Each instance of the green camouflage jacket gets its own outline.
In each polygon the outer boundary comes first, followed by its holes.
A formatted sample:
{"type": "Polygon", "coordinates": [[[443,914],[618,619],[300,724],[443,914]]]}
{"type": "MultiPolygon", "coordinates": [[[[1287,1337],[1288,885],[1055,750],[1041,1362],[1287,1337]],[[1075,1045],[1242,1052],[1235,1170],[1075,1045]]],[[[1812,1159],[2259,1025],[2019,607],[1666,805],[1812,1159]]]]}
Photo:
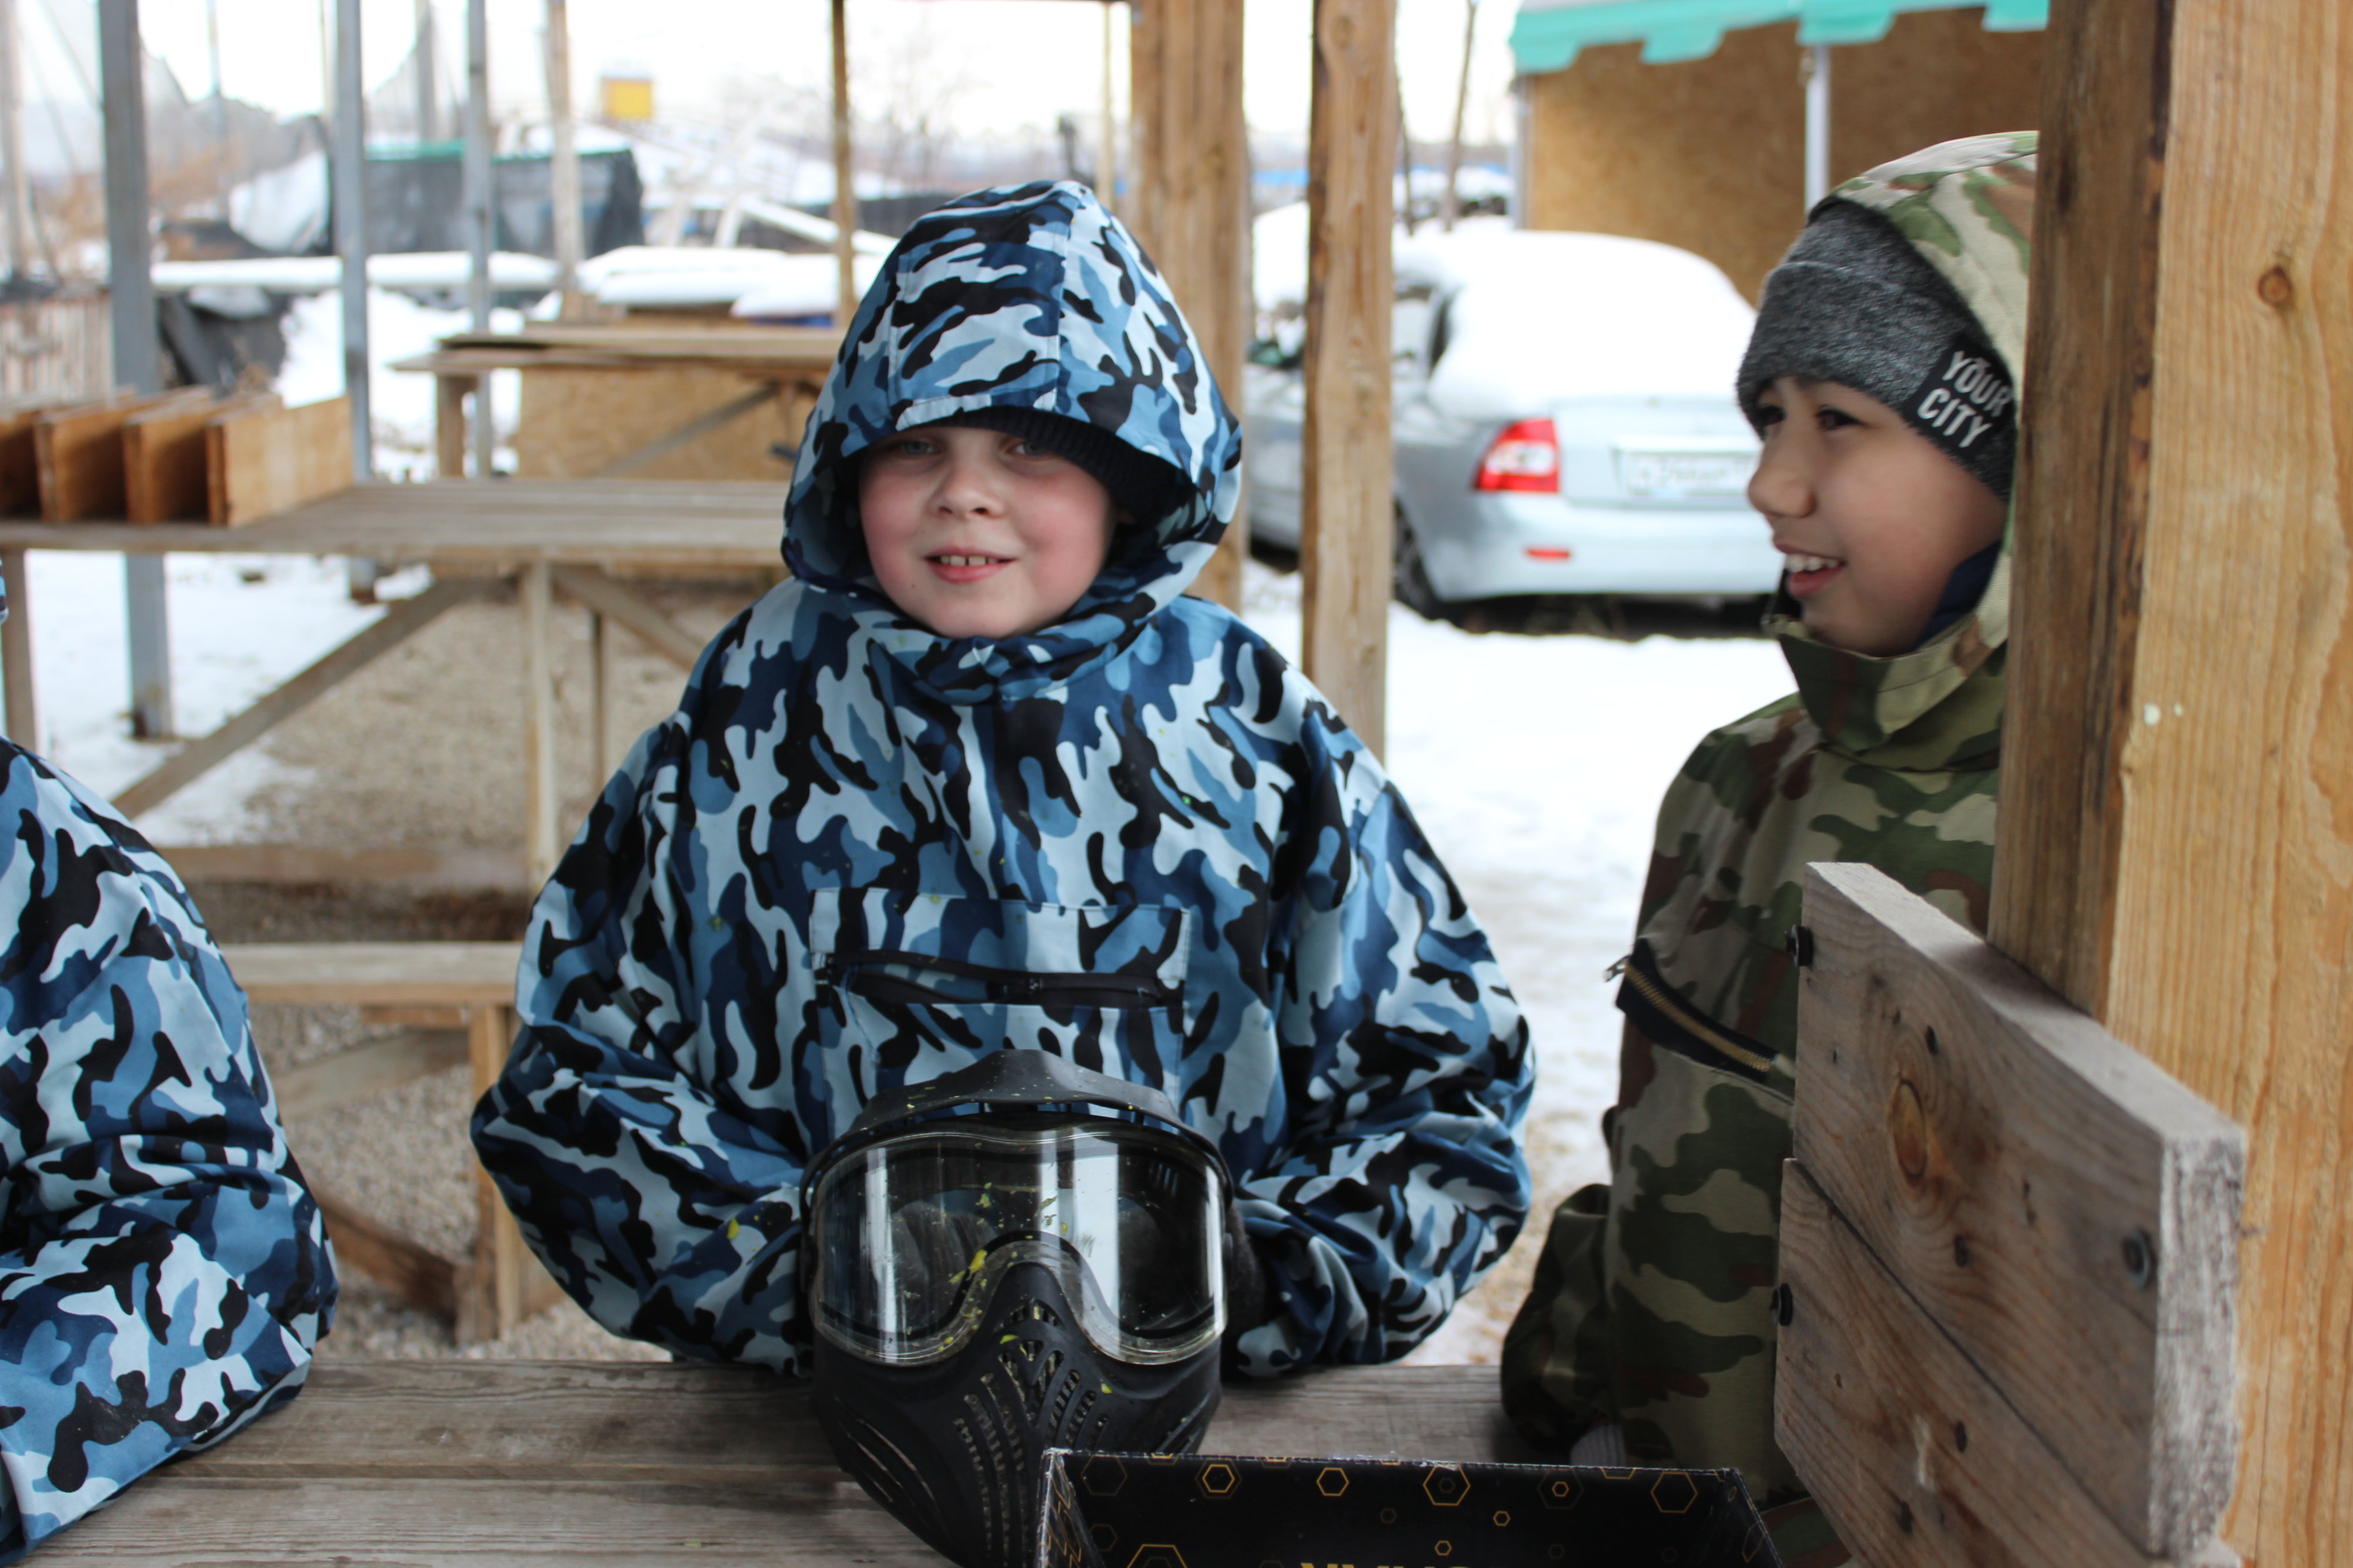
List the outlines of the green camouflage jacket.
{"type": "MultiPolygon", "coordinates": [[[[1613,1180],[1576,1193],[1556,1211],[1534,1285],[1505,1344],[1503,1393],[1513,1419],[1535,1440],[1559,1446],[1605,1420],[1620,1422],[1634,1462],[1739,1468],[1767,1510],[1797,1502],[1803,1489],[1771,1437],[1775,1339],[1768,1301],[1777,1279],[1780,1164],[1788,1152],[1798,989],[1786,940],[1799,919],[1802,867],[1817,860],[1867,860],[1976,930],[1984,929],[1991,869],[2010,564],[2007,540],[1978,608],[1915,650],[1892,658],[1854,655],[1819,642],[1788,614],[1768,619],[1796,676],[1798,691],[1706,736],[1666,793],[1619,1005],[1627,1015],[1618,1104],[1603,1118],[1613,1180]]],[[[1954,285],[2021,380],[2035,157],[2031,132],[1951,142],[1869,172],[1832,194],[1883,212],[1954,285]]],[[[1809,1504],[1781,1507],[1775,1532],[1786,1562],[1827,1563],[1845,1557],[1809,1504]]]]}

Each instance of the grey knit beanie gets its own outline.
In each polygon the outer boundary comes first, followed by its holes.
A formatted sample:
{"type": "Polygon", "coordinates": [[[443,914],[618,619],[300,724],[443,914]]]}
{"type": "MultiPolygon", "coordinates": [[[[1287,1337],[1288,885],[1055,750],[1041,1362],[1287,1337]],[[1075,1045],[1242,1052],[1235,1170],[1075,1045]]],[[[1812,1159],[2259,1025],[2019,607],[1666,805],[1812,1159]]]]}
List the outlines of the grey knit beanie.
{"type": "Polygon", "coordinates": [[[1737,396],[1753,426],[1764,430],[1759,395],[1777,377],[1790,375],[1840,383],[1869,395],[1900,413],[1910,425],[2006,503],[2010,497],[2017,437],[2014,380],[1978,322],[1949,282],[1881,214],[1835,196],[1818,205],[1807,227],[1766,282],[1763,300],[1738,376],[1737,396]]]}

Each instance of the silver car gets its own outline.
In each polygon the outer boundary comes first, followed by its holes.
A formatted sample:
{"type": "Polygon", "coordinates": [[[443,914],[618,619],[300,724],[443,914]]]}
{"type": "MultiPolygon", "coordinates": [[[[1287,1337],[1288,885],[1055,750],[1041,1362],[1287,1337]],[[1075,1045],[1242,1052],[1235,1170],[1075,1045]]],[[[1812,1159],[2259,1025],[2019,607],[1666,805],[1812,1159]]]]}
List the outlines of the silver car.
{"type": "MultiPolygon", "coordinates": [[[[1466,226],[1451,235],[1398,240],[1395,257],[1394,479],[1398,596],[1426,615],[1442,614],[1451,603],[1514,595],[1749,596],[1771,592],[1783,567],[1763,521],[1744,500],[1758,446],[1731,392],[1754,312],[1715,266],[1677,247],[1619,237],[1466,226]]],[[[1245,386],[1249,513],[1254,536],[1292,550],[1299,544],[1303,386],[1295,355],[1271,341],[1254,351],[1245,386]]]]}

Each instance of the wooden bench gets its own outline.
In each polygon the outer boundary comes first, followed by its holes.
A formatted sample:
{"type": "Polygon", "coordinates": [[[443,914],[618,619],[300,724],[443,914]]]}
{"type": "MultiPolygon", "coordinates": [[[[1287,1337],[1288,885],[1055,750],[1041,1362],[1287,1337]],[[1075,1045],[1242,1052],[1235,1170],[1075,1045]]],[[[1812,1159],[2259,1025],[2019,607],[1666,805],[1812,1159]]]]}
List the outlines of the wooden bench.
{"type": "MultiPolygon", "coordinates": [[[[255,1005],[358,1005],[370,1022],[406,1025],[404,1032],[361,1043],[321,1060],[270,1073],[283,1119],[296,1124],[311,1112],[470,1062],[476,1095],[486,1089],[503,1068],[516,1029],[512,1003],[522,945],[512,942],[246,943],[224,949],[228,965],[255,1005]]],[[[475,1168],[478,1231],[471,1258],[454,1263],[312,1184],[340,1262],[370,1276],[417,1305],[452,1320],[459,1343],[496,1339],[561,1297],[561,1289],[531,1253],[486,1173],[475,1168]]]]}

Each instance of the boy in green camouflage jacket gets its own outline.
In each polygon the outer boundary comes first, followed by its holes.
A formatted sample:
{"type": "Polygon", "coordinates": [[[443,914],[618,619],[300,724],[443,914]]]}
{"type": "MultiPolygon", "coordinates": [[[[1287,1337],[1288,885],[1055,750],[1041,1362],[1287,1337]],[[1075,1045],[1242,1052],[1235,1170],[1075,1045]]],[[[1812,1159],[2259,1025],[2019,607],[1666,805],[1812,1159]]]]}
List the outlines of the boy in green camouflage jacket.
{"type": "Polygon", "coordinates": [[[1740,1468],[1790,1568],[1824,1568],[1849,1559],[1773,1441],[1774,1322],[1781,1161],[1788,1154],[1798,988],[1786,943],[1799,916],[1802,867],[1817,860],[1865,860],[1979,931],[1991,874],[2010,559],[2006,525],[2024,333],[2036,139],[2024,132],[1947,142],[1851,180],[1821,203],[1767,289],[1736,391],[1765,444],[1749,493],[1788,562],[1768,628],[1781,641],[1799,690],[1707,736],[1666,794],[1619,1006],[1626,1015],[1619,1103],[1603,1117],[1613,1179],[1574,1194],[1556,1211],[1531,1292],[1506,1341],[1503,1377],[1506,1408],[1525,1433],[1588,1462],[1740,1468]]]}

